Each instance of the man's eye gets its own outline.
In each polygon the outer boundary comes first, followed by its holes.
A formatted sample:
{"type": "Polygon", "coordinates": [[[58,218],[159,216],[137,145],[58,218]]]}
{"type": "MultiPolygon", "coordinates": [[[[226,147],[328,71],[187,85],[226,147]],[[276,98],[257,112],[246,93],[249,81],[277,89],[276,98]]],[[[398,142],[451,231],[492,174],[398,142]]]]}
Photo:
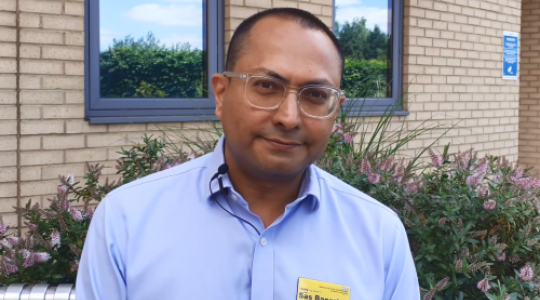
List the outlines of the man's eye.
{"type": "Polygon", "coordinates": [[[321,100],[326,99],[327,97],[326,93],[319,91],[309,91],[308,96],[311,98],[321,100]]]}
{"type": "Polygon", "coordinates": [[[276,87],[275,83],[268,81],[259,81],[258,86],[264,89],[275,89],[276,87]]]}

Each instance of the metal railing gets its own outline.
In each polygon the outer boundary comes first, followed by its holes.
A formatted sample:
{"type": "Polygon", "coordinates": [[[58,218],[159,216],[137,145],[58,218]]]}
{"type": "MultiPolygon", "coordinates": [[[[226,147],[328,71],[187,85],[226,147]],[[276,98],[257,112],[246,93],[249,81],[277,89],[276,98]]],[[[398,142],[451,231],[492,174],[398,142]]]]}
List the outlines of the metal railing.
{"type": "Polygon", "coordinates": [[[12,285],[0,287],[0,300],[76,300],[75,292],[75,288],[73,284],[61,284],[57,286],[53,286],[46,284],[27,285],[19,284],[12,284],[12,285]]]}

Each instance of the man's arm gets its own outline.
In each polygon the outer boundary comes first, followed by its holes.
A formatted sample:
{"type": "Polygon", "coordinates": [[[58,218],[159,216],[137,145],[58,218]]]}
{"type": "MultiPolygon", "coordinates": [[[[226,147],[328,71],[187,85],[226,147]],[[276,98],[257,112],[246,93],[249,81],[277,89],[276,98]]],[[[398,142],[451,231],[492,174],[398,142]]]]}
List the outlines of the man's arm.
{"type": "Polygon", "coordinates": [[[392,222],[393,228],[388,229],[385,235],[385,249],[384,249],[386,274],[385,285],[384,300],[420,300],[420,294],[417,273],[404,227],[400,221],[392,222]]]}
{"type": "Polygon", "coordinates": [[[124,255],[122,251],[125,247],[127,234],[124,232],[124,215],[120,212],[113,211],[110,199],[105,198],[98,206],[91,223],[84,246],[76,283],[76,296],[78,300],[104,300],[108,299],[123,300],[127,299],[126,289],[124,255]]]}

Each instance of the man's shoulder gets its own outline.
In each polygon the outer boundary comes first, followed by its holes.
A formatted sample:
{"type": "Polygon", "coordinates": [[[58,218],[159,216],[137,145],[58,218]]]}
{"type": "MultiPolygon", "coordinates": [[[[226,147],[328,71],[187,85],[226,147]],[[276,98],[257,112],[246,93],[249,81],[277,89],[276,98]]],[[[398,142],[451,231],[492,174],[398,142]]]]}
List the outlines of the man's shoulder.
{"type": "MultiPolygon", "coordinates": [[[[180,183],[184,182],[182,179],[187,177],[194,178],[202,172],[206,167],[206,163],[209,155],[204,155],[204,156],[194,159],[171,168],[154,173],[121,186],[109,193],[107,198],[115,198],[118,196],[134,193],[142,191],[146,194],[155,190],[160,190],[169,185],[170,182],[180,183]]],[[[181,187],[175,184],[175,188],[181,188],[181,187]]]]}
{"type": "Polygon", "coordinates": [[[391,209],[377,200],[346,183],[333,175],[317,167],[316,168],[317,173],[321,185],[326,185],[326,187],[339,195],[339,199],[335,199],[339,204],[368,211],[373,214],[399,221],[399,218],[395,212],[391,209]]]}

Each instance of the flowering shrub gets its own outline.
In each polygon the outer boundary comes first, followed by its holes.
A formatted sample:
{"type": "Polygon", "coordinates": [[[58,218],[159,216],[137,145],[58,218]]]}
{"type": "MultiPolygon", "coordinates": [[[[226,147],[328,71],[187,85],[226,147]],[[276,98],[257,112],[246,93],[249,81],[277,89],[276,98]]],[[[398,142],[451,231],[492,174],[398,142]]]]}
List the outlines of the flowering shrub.
{"type": "Polygon", "coordinates": [[[437,299],[488,299],[492,300],[521,299],[540,299],[540,242],[540,198],[540,179],[527,176],[526,172],[502,158],[492,157],[478,158],[472,150],[449,157],[447,146],[442,156],[436,155],[431,149],[432,167],[419,174],[411,171],[411,165],[391,157],[379,158],[370,153],[358,158],[348,155],[339,159],[325,158],[319,165],[392,208],[402,220],[406,227],[417,269],[424,300],[437,299]]]}
{"type": "Polygon", "coordinates": [[[121,185],[155,172],[172,167],[195,157],[195,154],[172,157],[164,155],[165,143],[151,137],[145,136],[142,144],[136,145],[130,149],[121,151],[122,156],[118,161],[117,169],[122,179],[110,183],[108,179],[100,183],[101,172],[104,166],[87,164],[84,184],[77,183],[74,176],[70,174],[66,178],[61,175],[56,197],[49,199],[49,206],[42,209],[39,204],[30,202],[23,208],[16,211],[24,217],[28,231],[25,237],[6,237],[7,228],[0,218],[0,284],[21,283],[48,283],[53,284],[75,282],[79,262],[84,242],[94,210],[91,203],[98,203],[112,190],[121,185]],[[74,207],[73,203],[83,204],[81,209],[74,207]]]}
{"type": "MultiPolygon", "coordinates": [[[[392,208],[405,224],[419,277],[423,300],[439,299],[540,300],[540,198],[540,179],[529,176],[527,172],[501,158],[488,156],[479,159],[473,150],[450,156],[447,146],[441,156],[428,149],[431,159],[431,165],[419,172],[415,159],[408,161],[394,158],[395,149],[379,151],[381,143],[358,151],[353,143],[354,127],[338,123],[335,128],[326,152],[318,162],[319,166],[392,208]]],[[[33,283],[44,282],[51,283],[74,282],[82,248],[93,213],[92,201],[99,202],[112,189],[148,174],[172,167],[197,156],[193,154],[165,155],[168,144],[145,136],[143,143],[123,152],[117,168],[121,178],[118,182],[99,181],[103,166],[87,165],[87,174],[82,185],[76,182],[73,176],[61,177],[57,195],[47,208],[29,204],[18,212],[24,217],[29,230],[24,238],[5,236],[7,227],[0,221],[0,284],[19,282],[33,283]],[[82,203],[83,208],[72,207],[74,202],[82,203]]],[[[204,153],[212,150],[214,143],[210,142],[199,148],[204,153]]]]}

